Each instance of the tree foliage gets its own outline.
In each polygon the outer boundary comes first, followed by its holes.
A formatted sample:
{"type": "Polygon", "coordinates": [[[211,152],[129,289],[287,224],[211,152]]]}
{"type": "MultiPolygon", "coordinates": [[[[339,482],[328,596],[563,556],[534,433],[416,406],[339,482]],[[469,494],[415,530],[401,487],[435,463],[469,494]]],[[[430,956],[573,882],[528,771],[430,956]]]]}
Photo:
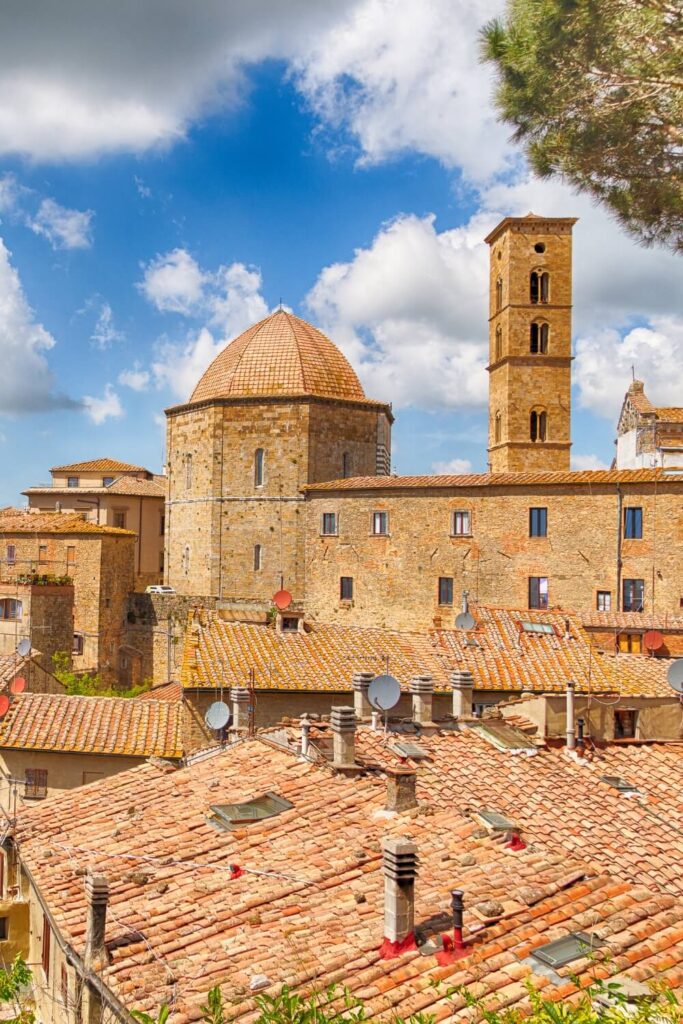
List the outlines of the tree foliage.
{"type": "Polygon", "coordinates": [[[35,1014],[22,1003],[23,990],[30,984],[33,974],[22,957],[17,955],[10,968],[0,969],[0,1015],[5,1024],[34,1024],[35,1014]],[[4,1008],[8,1003],[12,1007],[9,1012],[4,1008]]]}
{"type": "Polygon", "coordinates": [[[145,680],[142,684],[125,689],[118,689],[106,687],[99,673],[92,674],[75,672],[71,666],[71,657],[67,652],[59,651],[52,655],[53,670],[55,678],[64,686],[68,695],[93,696],[111,696],[129,698],[134,698],[149,689],[151,684],[150,680],[145,680]]]}
{"type": "Polygon", "coordinates": [[[646,244],[660,243],[680,251],[683,247],[683,10],[679,0],[508,0],[505,18],[491,20],[482,31],[483,56],[498,67],[496,101],[501,117],[515,127],[514,139],[523,143],[533,169],[542,177],[559,175],[605,204],[628,231],[646,244]]]}

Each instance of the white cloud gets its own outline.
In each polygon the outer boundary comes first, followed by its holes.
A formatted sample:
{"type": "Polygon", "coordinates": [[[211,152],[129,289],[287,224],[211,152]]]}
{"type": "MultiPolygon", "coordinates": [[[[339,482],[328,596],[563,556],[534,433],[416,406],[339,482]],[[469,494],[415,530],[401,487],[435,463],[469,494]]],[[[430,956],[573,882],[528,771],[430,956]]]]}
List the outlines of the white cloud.
{"type": "Polygon", "coordinates": [[[125,337],[123,333],[115,327],[111,306],[105,302],[101,307],[91,337],[91,343],[101,350],[105,350],[114,342],[122,340],[125,337]]]}
{"type": "Polygon", "coordinates": [[[571,468],[578,471],[585,470],[602,470],[609,469],[609,466],[595,454],[589,454],[573,453],[571,456],[571,468]]]}
{"type": "Polygon", "coordinates": [[[7,173],[0,178],[0,214],[14,212],[18,204],[20,195],[23,189],[19,184],[14,174],[7,173]]]}
{"type": "Polygon", "coordinates": [[[136,361],[132,369],[122,371],[118,377],[118,382],[122,385],[136,391],[146,391],[150,382],[150,373],[142,369],[140,363],[136,361]]]}
{"type": "Polygon", "coordinates": [[[168,388],[181,399],[187,398],[208,365],[231,339],[268,314],[268,307],[261,293],[262,279],[259,270],[237,263],[220,267],[215,273],[204,271],[186,251],[178,249],[156,259],[147,269],[141,288],[157,309],[195,316],[205,321],[203,326],[189,333],[181,343],[163,339],[157,346],[157,356],[151,368],[157,386],[168,388]]]}
{"type": "Polygon", "coordinates": [[[468,459],[456,458],[446,461],[437,461],[432,463],[431,469],[432,473],[439,475],[460,475],[472,472],[472,462],[468,459]]]}
{"type": "Polygon", "coordinates": [[[123,409],[119,397],[110,384],[106,384],[103,397],[84,396],[83,401],[83,405],[88,416],[94,424],[100,425],[110,418],[119,418],[123,416],[123,409]]]}
{"type": "Polygon", "coordinates": [[[134,175],[133,179],[136,187],[137,192],[140,198],[147,199],[152,198],[152,191],[150,187],[146,185],[142,179],[138,175],[134,175]]]}
{"type": "Polygon", "coordinates": [[[203,299],[204,275],[196,261],[185,249],[177,248],[163,255],[159,255],[146,266],[140,287],[146,297],[159,311],[180,313],[189,316],[203,299]]]}
{"type": "Polygon", "coordinates": [[[75,408],[79,404],[64,396],[53,393],[54,379],[44,354],[56,344],[54,338],[35,318],[23,292],[18,274],[10,262],[10,253],[0,239],[0,367],[0,414],[16,414],[54,408],[75,408]]]}
{"type": "Polygon", "coordinates": [[[44,237],[49,241],[53,249],[76,249],[89,248],[92,243],[91,231],[93,211],[80,211],[63,207],[51,198],[43,199],[35,217],[27,219],[27,224],[35,233],[44,237]]]}

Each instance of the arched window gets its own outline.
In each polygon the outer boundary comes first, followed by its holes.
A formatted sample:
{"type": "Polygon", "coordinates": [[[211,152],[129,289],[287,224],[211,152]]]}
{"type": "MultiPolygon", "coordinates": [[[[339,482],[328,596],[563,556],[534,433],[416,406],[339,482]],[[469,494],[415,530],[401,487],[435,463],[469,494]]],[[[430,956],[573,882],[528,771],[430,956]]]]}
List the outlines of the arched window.
{"type": "Polygon", "coordinates": [[[532,304],[545,303],[549,302],[549,274],[544,271],[532,271],[530,277],[530,301],[532,304]]]}
{"type": "Polygon", "coordinates": [[[501,439],[501,430],[502,418],[500,412],[496,412],[494,422],[494,443],[500,443],[501,439]]]}
{"type": "Polygon", "coordinates": [[[256,544],[253,551],[253,567],[254,571],[260,571],[262,568],[262,545],[256,544]]]}
{"type": "Polygon", "coordinates": [[[192,485],[192,472],[193,468],[192,463],[192,455],[188,453],[185,459],[185,486],[187,490],[191,489],[192,485]]]}
{"type": "Polygon", "coordinates": [[[530,352],[533,354],[548,354],[549,325],[546,323],[539,323],[535,322],[530,325],[530,352]]]}
{"type": "Polygon", "coordinates": [[[262,486],[264,481],[264,449],[259,448],[255,450],[254,461],[254,483],[256,487],[262,486]]]}
{"type": "Polygon", "coordinates": [[[342,456],[342,477],[345,479],[351,477],[351,464],[350,455],[348,452],[344,452],[342,456]]]}
{"type": "Polygon", "coordinates": [[[538,441],[545,442],[547,434],[547,413],[542,410],[532,410],[530,414],[530,440],[534,442],[538,441]]]}
{"type": "Polygon", "coordinates": [[[495,341],[495,360],[498,361],[502,358],[502,328],[499,324],[496,328],[495,341]]]}
{"type": "Polygon", "coordinates": [[[496,282],[495,289],[495,308],[497,312],[501,310],[503,302],[503,285],[502,278],[498,277],[496,282]]]}

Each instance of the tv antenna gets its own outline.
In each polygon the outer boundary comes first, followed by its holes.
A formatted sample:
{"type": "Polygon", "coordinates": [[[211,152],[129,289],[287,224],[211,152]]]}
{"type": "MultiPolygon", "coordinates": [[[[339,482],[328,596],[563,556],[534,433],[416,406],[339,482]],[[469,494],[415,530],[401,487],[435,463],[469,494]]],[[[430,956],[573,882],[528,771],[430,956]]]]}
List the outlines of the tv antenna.
{"type": "Polygon", "coordinates": [[[31,650],[31,642],[29,638],[22,638],[18,643],[16,647],[16,651],[18,655],[22,658],[28,656],[31,650]]]}
{"type": "Polygon", "coordinates": [[[401,694],[400,684],[396,678],[387,673],[376,677],[370,684],[368,691],[368,701],[374,709],[384,714],[385,733],[387,732],[388,722],[388,713],[399,701],[401,694]]]}
{"type": "Polygon", "coordinates": [[[205,724],[215,732],[220,732],[225,729],[230,725],[232,717],[231,711],[229,707],[224,701],[220,700],[212,703],[208,708],[205,715],[205,724]]]}
{"type": "Polygon", "coordinates": [[[465,590],[462,593],[462,599],[461,612],[456,616],[455,623],[455,627],[460,630],[467,631],[473,629],[476,624],[475,619],[469,611],[468,601],[469,591],[465,590]]]}

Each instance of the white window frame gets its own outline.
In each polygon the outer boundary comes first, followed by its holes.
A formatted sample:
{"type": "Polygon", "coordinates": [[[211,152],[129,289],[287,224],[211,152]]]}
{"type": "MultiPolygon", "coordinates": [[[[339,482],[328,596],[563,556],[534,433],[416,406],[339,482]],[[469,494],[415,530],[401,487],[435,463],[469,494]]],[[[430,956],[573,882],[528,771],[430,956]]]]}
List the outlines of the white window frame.
{"type": "Polygon", "coordinates": [[[453,511],[451,517],[451,535],[455,537],[458,536],[472,536],[472,519],[470,510],[459,509],[453,511]],[[465,516],[466,518],[467,529],[457,529],[458,517],[462,517],[461,522],[462,524],[465,516]]]}
{"type": "Polygon", "coordinates": [[[321,515],[321,536],[338,536],[338,517],[336,512],[323,512],[321,515]],[[326,529],[326,517],[330,516],[333,517],[333,529],[329,530],[326,529]]]}
{"type": "Polygon", "coordinates": [[[389,515],[388,511],[382,510],[377,510],[372,512],[371,525],[371,534],[374,536],[389,536],[389,515]],[[378,524],[381,528],[383,521],[385,525],[384,529],[378,529],[378,524]]]}

